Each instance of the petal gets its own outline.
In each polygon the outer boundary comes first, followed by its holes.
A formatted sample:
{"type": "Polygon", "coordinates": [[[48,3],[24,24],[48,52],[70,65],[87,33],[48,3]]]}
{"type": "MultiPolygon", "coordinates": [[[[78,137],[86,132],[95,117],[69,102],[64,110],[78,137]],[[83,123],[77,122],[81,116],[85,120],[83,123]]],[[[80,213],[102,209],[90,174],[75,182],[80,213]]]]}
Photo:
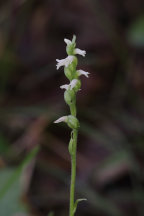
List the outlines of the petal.
{"type": "Polygon", "coordinates": [[[72,44],[72,40],[71,42],[70,40],[65,38],[64,41],[67,45],[71,45],[72,44]]]}
{"type": "Polygon", "coordinates": [[[86,51],[84,50],[82,50],[78,48],[75,49],[75,54],[78,54],[83,56],[84,58],[86,54],[86,51]]]}
{"type": "Polygon", "coordinates": [[[64,117],[61,117],[55,121],[54,122],[54,123],[67,122],[67,118],[69,117],[65,116],[62,116],[64,117]]]}
{"type": "Polygon", "coordinates": [[[70,86],[71,85],[66,84],[59,87],[62,89],[64,89],[68,90],[70,86]]]}
{"type": "Polygon", "coordinates": [[[60,59],[56,59],[57,63],[56,65],[57,69],[58,70],[61,66],[65,66],[64,65],[65,60],[64,62],[65,59],[59,60],[60,59]]]}
{"type": "Polygon", "coordinates": [[[90,73],[83,70],[77,70],[79,76],[82,75],[86,76],[88,78],[90,73]]]}

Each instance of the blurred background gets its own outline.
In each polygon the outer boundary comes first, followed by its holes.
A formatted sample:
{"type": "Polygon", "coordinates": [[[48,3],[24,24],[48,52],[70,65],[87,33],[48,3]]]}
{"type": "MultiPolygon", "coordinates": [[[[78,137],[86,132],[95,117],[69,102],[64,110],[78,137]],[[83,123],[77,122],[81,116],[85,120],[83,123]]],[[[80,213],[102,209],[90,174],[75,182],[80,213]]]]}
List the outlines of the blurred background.
{"type": "Polygon", "coordinates": [[[70,173],[70,157],[68,151],[68,146],[70,131],[64,123],[56,125],[52,122],[61,116],[69,114],[69,107],[64,103],[63,92],[59,87],[68,82],[63,73],[63,68],[56,70],[56,58],[61,59],[66,57],[64,38],[72,39],[74,33],[77,37],[77,47],[86,50],[87,54],[85,58],[79,57],[79,68],[90,72],[89,79],[82,77],[82,89],[77,96],[78,117],[81,123],[78,142],[76,198],[85,197],[88,201],[79,203],[76,215],[83,216],[144,216],[144,210],[144,99],[144,0],[138,0],[72,0],[0,0],[0,7],[0,216],[68,216],[70,173]]]}

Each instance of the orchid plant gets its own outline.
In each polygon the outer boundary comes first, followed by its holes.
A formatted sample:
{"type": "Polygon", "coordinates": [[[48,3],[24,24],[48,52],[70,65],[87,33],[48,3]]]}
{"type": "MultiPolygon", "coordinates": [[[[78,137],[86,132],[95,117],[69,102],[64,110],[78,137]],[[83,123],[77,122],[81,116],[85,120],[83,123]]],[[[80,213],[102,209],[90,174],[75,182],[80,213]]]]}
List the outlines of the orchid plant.
{"type": "Polygon", "coordinates": [[[76,55],[80,55],[84,57],[85,57],[86,53],[86,51],[76,48],[76,36],[73,36],[73,37],[72,41],[67,39],[63,39],[66,44],[66,51],[68,55],[65,59],[60,60],[56,59],[57,63],[56,68],[57,66],[57,71],[62,65],[64,68],[64,73],[70,82],[71,83],[60,86],[60,88],[65,90],[64,95],[64,99],[70,109],[70,115],[61,117],[54,122],[55,123],[65,122],[72,129],[71,134],[71,136],[68,148],[71,156],[71,176],[70,195],[70,199],[69,216],[74,216],[76,211],[78,202],[82,201],[87,199],[77,199],[75,202],[75,191],[76,171],[76,160],[77,144],[78,130],[80,126],[80,124],[76,116],[77,116],[76,101],[76,95],[78,91],[79,91],[81,87],[81,83],[80,76],[83,75],[87,77],[88,78],[89,73],[85,71],[81,70],[77,70],[78,59],[77,59],[76,55]]]}

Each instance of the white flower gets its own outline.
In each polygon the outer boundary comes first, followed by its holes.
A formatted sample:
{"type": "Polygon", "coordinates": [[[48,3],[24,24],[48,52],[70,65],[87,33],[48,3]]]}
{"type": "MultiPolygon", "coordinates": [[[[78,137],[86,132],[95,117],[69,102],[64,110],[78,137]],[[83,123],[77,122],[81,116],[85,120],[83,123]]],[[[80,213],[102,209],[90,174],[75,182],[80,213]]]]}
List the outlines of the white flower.
{"type": "Polygon", "coordinates": [[[83,70],[77,70],[77,72],[79,76],[82,75],[86,76],[88,78],[90,73],[83,70]]]}
{"type": "Polygon", "coordinates": [[[69,84],[67,84],[60,86],[61,89],[65,89],[68,90],[68,89],[72,90],[76,85],[78,80],[77,79],[73,79],[69,84]]]}
{"type": "Polygon", "coordinates": [[[57,63],[58,62],[56,66],[57,68],[57,70],[62,66],[68,67],[69,63],[70,65],[74,59],[74,56],[70,56],[72,55],[69,56],[64,59],[60,59],[62,60],[56,59],[57,63]]]}
{"type": "Polygon", "coordinates": [[[86,54],[86,51],[84,50],[82,50],[78,48],[75,49],[75,54],[78,54],[83,56],[84,58],[86,54]]]}
{"type": "Polygon", "coordinates": [[[68,90],[70,86],[71,85],[66,84],[59,87],[62,89],[64,89],[68,90]]]}
{"type": "Polygon", "coordinates": [[[55,121],[54,122],[54,123],[67,122],[68,117],[66,116],[62,116],[64,117],[61,117],[55,121]]]}
{"type": "Polygon", "coordinates": [[[70,83],[70,90],[71,90],[75,87],[77,83],[77,79],[73,79],[70,83]]]}
{"type": "Polygon", "coordinates": [[[71,42],[70,40],[65,38],[64,41],[67,45],[71,45],[72,44],[72,40],[71,42]]]}

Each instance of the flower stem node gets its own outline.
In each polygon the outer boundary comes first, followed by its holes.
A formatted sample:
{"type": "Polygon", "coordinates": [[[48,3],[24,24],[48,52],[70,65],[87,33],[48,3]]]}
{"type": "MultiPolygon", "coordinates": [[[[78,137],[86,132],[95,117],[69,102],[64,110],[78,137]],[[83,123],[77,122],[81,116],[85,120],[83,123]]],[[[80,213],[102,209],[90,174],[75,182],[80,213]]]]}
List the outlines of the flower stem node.
{"type": "Polygon", "coordinates": [[[68,126],[73,129],[78,129],[80,126],[78,119],[72,115],[69,115],[67,121],[68,126]]]}
{"type": "Polygon", "coordinates": [[[72,90],[66,90],[64,93],[64,97],[65,101],[69,106],[74,102],[75,98],[75,92],[72,90]]]}

